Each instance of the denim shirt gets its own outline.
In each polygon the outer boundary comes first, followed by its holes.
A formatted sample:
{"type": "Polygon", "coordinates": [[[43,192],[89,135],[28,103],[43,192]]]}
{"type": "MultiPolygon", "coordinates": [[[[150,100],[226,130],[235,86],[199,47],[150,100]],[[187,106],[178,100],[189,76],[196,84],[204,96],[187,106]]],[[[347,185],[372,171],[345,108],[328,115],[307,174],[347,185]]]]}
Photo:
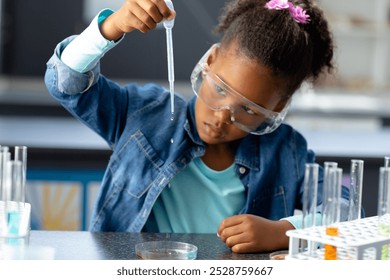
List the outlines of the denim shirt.
{"type": "MultiPolygon", "coordinates": [[[[175,119],[171,122],[170,100],[169,91],[153,82],[142,86],[132,83],[122,86],[104,77],[100,72],[99,63],[88,73],[79,73],[66,66],[59,58],[62,51],[73,38],[69,37],[57,45],[54,54],[47,63],[45,82],[50,94],[57,100],[74,116],[105,139],[112,150],[112,154],[103,178],[90,225],[90,231],[121,231],[138,232],[142,231],[157,198],[173,177],[195,158],[205,154],[205,146],[197,132],[195,122],[195,97],[188,101],[179,96],[175,96],[175,119]]],[[[235,157],[235,171],[245,187],[246,201],[241,213],[252,214],[275,220],[294,215],[294,209],[301,209],[303,201],[303,183],[305,164],[315,162],[315,155],[308,147],[305,138],[289,125],[283,124],[271,134],[258,136],[250,134],[240,140],[235,157]]],[[[318,202],[321,202],[323,168],[320,168],[318,202]]],[[[195,212],[197,205],[189,205],[195,212]]],[[[342,196],[347,197],[345,191],[342,196]]]]}

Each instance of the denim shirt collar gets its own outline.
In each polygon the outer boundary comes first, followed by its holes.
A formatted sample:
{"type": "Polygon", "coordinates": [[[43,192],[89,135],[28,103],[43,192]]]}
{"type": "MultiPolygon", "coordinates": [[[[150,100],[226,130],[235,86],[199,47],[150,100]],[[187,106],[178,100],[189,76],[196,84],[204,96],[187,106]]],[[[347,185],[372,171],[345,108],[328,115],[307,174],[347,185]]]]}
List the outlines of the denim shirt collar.
{"type": "MultiPolygon", "coordinates": [[[[236,164],[246,167],[255,171],[260,170],[260,136],[249,134],[241,139],[236,152],[235,161],[236,164]]],[[[184,128],[187,132],[192,141],[196,144],[201,146],[205,148],[205,144],[201,139],[196,128],[195,113],[195,108],[196,96],[194,96],[189,100],[188,109],[188,116],[187,120],[184,125],[184,128]]]]}
{"type": "Polygon", "coordinates": [[[204,143],[201,139],[196,128],[195,110],[196,96],[194,96],[188,101],[187,114],[187,120],[185,121],[184,128],[187,132],[192,141],[196,144],[200,146],[205,147],[204,143]]]}
{"type": "Polygon", "coordinates": [[[254,134],[249,134],[241,140],[237,149],[236,153],[235,162],[238,164],[254,170],[255,171],[260,171],[260,143],[261,145],[260,138],[262,136],[252,135],[254,134]]]}

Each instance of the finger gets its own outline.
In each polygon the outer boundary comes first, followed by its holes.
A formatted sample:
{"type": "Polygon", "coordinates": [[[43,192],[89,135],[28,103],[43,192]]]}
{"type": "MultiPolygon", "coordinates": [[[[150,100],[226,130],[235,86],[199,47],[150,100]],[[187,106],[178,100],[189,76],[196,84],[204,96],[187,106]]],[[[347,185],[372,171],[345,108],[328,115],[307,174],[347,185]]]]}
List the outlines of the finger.
{"type": "Polygon", "coordinates": [[[248,253],[255,252],[259,251],[259,250],[251,237],[251,235],[249,235],[245,232],[244,232],[231,236],[226,239],[225,244],[232,249],[233,252],[238,253],[248,253]]]}
{"type": "Polygon", "coordinates": [[[231,248],[238,245],[239,244],[247,243],[250,242],[250,241],[245,234],[246,233],[238,233],[240,234],[233,235],[228,237],[225,241],[226,245],[231,248]]]}
{"type": "Polygon", "coordinates": [[[118,11],[118,18],[116,26],[117,25],[124,32],[129,32],[135,29],[137,29],[142,32],[144,33],[150,30],[150,28],[146,25],[142,19],[142,14],[143,14],[147,13],[135,2],[131,1],[127,1],[126,4],[121,7],[118,11]]]}
{"type": "Polygon", "coordinates": [[[232,216],[222,220],[222,221],[219,226],[217,233],[219,237],[221,237],[224,230],[230,227],[236,226],[240,224],[241,222],[241,220],[237,217],[239,216],[232,216]]]}
{"type": "Polygon", "coordinates": [[[222,220],[222,221],[219,226],[218,231],[221,231],[225,229],[226,228],[238,225],[242,223],[241,215],[235,215],[222,220]]]}
{"type": "Polygon", "coordinates": [[[254,245],[252,242],[248,242],[244,243],[239,243],[231,247],[231,250],[236,253],[247,253],[258,252],[258,250],[254,245]]]}
{"type": "Polygon", "coordinates": [[[242,234],[244,232],[242,228],[238,225],[236,225],[229,227],[225,228],[221,231],[220,236],[221,240],[226,241],[228,238],[242,234]]]}
{"type": "Polygon", "coordinates": [[[136,17],[133,21],[133,26],[136,30],[137,29],[143,33],[145,33],[151,30],[143,21],[137,18],[136,17]]]}
{"type": "Polygon", "coordinates": [[[137,25],[141,27],[141,31],[145,32],[155,28],[157,24],[155,20],[151,17],[147,11],[145,11],[143,7],[138,5],[135,5],[133,8],[132,12],[133,14],[141,23],[138,22],[137,25]]]}
{"type": "Polygon", "coordinates": [[[156,24],[162,21],[164,17],[160,11],[157,5],[151,1],[152,2],[146,1],[142,1],[139,5],[148,15],[153,21],[156,24]]]}
{"type": "Polygon", "coordinates": [[[164,0],[152,0],[152,1],[158,8],[163,17],[164,18],[170,20],[174,18],[175,18],[176,14],[175,11],[171,10],[167,5],[164,0]]]}
{"type": "Polygon", "coordinates": [[[223,219],[220,226],[225,228],[241,224],[242,222],[242,215],[236,215],[223,219]]]}

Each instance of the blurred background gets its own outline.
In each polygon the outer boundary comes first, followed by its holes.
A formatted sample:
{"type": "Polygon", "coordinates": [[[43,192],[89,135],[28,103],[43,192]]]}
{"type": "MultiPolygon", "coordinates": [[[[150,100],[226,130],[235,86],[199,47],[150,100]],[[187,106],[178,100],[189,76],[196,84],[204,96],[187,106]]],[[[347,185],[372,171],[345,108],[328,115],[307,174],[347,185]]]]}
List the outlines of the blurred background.
{"type": "MultiPolygon", "coordinates": [[[[104,8],[118,9],[124,0],[72,0],[62,1],[40,0],[0,0],[0,145],[26,145],[28,149],[28,199],[32,205],[32,229],[85,230],[99,185],[111,153],[106,143],[72,117],[50,97],[44,85],[43,80],[46,64],[58,42],[68,36],[82,32],[98,12],[104,8]]],[[[286,122],[290,123],[306,137],[310,148],[316,152],[318,162],[335,161],[343,168],[344,182],[348,184],[351,159],[363,159],[365,163],[363,194],[363,203],[367,216],[376,215],[378,189],[379,167],[383,165],[383,158],[390,155],[390,0],[317,0],[318,5],[324,9],[336,42],[336,72],[322,76],[315,85],[304,85],[294,97],[291,109],[286,122]]],[[[226,0],[173,0],[177,16],[173,32],[175,67],[175,89],[187,99],[192,96],[189,80],[192,69],[201,56],[211,45],[220,39],[213,31],[226,0]]],[[[126,35],[124,40],[103,58],[101,65],[102,71],[106,76],[123,84],[129,82],[145,83],[150,81],[167,85],[165,29],[159,28],[155,31],[145,34],[135,32],[126,35]]]]}

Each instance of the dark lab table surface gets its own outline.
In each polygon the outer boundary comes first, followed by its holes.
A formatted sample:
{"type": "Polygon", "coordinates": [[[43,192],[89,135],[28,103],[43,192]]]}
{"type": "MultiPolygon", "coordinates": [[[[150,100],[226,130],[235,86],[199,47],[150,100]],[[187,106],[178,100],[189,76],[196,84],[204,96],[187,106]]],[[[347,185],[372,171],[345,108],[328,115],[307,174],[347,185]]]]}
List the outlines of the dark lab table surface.
{"type": "Polygon", "coordinates": [[[135,245],[142,242],[161,240],[169,240],[190,243],[198,247],[197,260],[269,260],[269,253],[243,254],[234,253],[214,234],[174,234],[152,233],[105,232],[69,231],[37,231],[33,230],[30,234],[29,245],[48,246],[55,248],[55,259],[60,260],[130,260],[137,259],[135,252],[135,245]]]}

